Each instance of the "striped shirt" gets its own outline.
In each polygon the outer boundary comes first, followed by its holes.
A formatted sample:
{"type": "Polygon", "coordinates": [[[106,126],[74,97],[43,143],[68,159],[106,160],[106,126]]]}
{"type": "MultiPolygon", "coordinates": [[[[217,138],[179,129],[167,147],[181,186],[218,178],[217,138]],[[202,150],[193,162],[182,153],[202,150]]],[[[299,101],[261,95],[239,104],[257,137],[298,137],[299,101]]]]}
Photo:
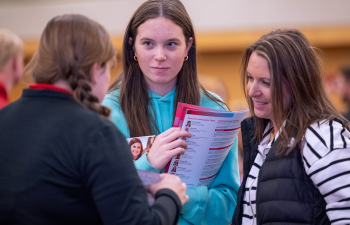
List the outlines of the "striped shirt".
{"type": "Polygon", "coordinates": [[[258,148],[258,152],[248,176],[245,187],[245,192],[243,202],[243,211],[242,224],[256,224],[256,195],[258,175],[261,167],[264,162],[269,151],[272,145],[279,135],[279,131],[276,135],[273,140],[269,141],[271,136],[270,132],[272,128],[271,122],[265,129],[265,133],[269,132],[261,142],[258,148]]]}
{"type": "MultiPolygon", "coordinates": [[[[333,225],[343,224],[350,224],[350,132],[343,127],[336,119],[331,121],[323,122],[312,124],[306,131],[302,149],[304,166],[306,172],[323,196],[327,204],[326,209],[327,215],[333,225]]],[[[243,206],[243,215],[242,224],[256,224],[256,210],[255,203],[256,199],[257,179],[261,165],[262,165],[271,146],[278,137],[278,132],[276,137],[269,143],[270,133],[264,138],[258,147],[259,152],[249,173],[245,188],[245,192],[243,206]]],[[[271,124],[266,128],[265,132],[271,131],[271,124]]]]}

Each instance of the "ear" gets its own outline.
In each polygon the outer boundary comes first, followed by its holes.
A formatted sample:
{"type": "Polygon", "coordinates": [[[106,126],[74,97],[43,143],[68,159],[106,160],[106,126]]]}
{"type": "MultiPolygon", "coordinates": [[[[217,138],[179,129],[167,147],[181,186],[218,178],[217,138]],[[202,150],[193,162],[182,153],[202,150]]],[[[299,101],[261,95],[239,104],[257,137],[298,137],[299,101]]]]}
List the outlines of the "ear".
{"type": "Polygon", "coordinates": [[[97,79],[99,75],[100,69],[99,63],[94,63],[91,69],[91,83],[95,85],[97,83],[97,79]]]}
{"type": "Polygon", "coordinates": [[[22,61],[23,59],[22,57],[18,55],[18,56],[13,57],[11,61],[11,67],[12,71],[16,72],[18,71],[22,71],[23,63],[21,63],[21,59],[22,61]]]}
{"type": "Polygon", "coordinates": [[[134,52],[135,56],[137,56],[136,53],[135,48],[133,44],[133,40],[130,36],[129,39],[129,44],[131,45],[134,52]]]}
{"type": "Polygon", "coordinates": [[[192,46],[193,42],[193,38],[191,37],[190,36],[188,43],[187,44],[186,53],[188,54],[189,51],[192,46]]]}
{"type": "Polygon", "coordinates": [[[10,61],[11,65],[11,69],[16,82],[15,83],[19,82],[18,81],[21,77],[23,73],[23,67],[24,69],[23,60],[23,56],[21,55],[17,55],[10,61]]]}
{"type": "Polygon", "coordinates": [[[15,72],[16,71],[18,66],[17,57],[13,57],[11,60],[11,70],[15,72]]]}

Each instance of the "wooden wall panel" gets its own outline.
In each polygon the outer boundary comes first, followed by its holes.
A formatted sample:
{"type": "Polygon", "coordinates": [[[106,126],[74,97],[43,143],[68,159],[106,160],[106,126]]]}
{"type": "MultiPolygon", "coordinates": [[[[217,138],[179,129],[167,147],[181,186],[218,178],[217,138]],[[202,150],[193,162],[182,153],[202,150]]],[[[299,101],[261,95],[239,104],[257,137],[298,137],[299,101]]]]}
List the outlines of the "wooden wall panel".
{"type": "MultiPolygon", "coordinates": [[[[245,102],[243,93],[241,87],[239,76],[239,69],[242,52],[247,46],[257,40],[263,34],[270,30],[262,30],[260,31],[247,31],[237,32],[217,33],[197,34],[198,63],[198,71],[200,79],[208,76],[222,82],[226,89],[227,95],[226,101],[231,108],[235,105],[245,102]]],[[[335,27],[331,28],[319,28],[301,29],[309,39],[311,43],[317,47],[322,51],[320,56],[324,61],[325,77],[330,77],[335,76],[339,67],[346,64],[350,64],[350,27],[335,27]]],[[[113,41],[118,53],[118,61],[117,66],[112,72],[112,82],[121,71],[121,64],[120,57],[122,41],[122,37],[114,37],[113,41]]],[[[20,97],[22,89],[28,86],[31,81],[28,77],[19,82],[21,83],[13,89],[10,94],[10,100],[13,101],[20,97]]],[[[33,55],[38,45],[38,40],[26,41],[26,62],[33,55]]],[[[345,110],[345,106],[341,101],[337,93],[331,93],[331,99],[340,110],[345,110]]]]}

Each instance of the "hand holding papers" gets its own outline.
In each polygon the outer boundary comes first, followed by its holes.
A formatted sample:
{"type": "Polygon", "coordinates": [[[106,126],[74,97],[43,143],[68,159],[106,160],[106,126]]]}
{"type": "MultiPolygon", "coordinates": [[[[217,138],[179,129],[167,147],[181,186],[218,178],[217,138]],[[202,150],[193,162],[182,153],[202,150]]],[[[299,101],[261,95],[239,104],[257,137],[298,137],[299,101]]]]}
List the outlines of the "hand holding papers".
{"type": "Polygon", "coordinates": [[[174,157],[166,167],[165,172],[177,175],[181,178],[182,182],[186,183],[189,188],[197,186],[210,185],[214,180],[233,143],[236,138],[240,128],[240,123],[246,116],[248,110],[240,111],[236,112],[215,110],[207,108],[181,103],[179,102],[174,122],[174,126],[181,127],[181,130],[188,130],[193,136],[189,138],[186,138],[187,148],[184,154],[180,154],[174,157]]]}
{"type": "MultiPolygon", "coordinates": [[[[249,110],[237,111],[224,111],[181,103],[179,103],[177,109],[174,121],[174,127],[157,136],[154,140],[152,147],[147,156],[148,162],[154,167],[160,170],[164,168],[164,172],[176,175],[180,178],[182,182],[186,183],[189,188],[199,186],[210,186],[215,179],[239,132],[241,122],[246,116],[249,110]]],[[[149,137],[139,137],[145,149],[144,140],[151,138],[149,137]]]]}
{"type": "Polygon", "coordinates": [[[181,182],[180,178],[177,177],[172,175],[166,174],[161,174],[154,172],[142,170],[137,170],[138,174],[146,189],[149,193],[148,194],[148,199],[149,205],[152,205],[154,201],[154,197],[152,196],[155,196],[158,190],[163,189],[170,189],[175,192],[178,196],[182,204],[182,205],[188,201],[188,197],[186,194],[186,188],[187,190],[186,184],[181,182]]]}
{"type": "Polygon", "coordinates": [[[163,169],[173,156],[184,153],[187,146],[186,141],[178,137],[191,137],[191,134],[186,131],[181,131],[179,128],[173,127],[162,133],[157,136],[150,152],[147,156],[148,162],[154,167],[160,170],[163,169]]]}

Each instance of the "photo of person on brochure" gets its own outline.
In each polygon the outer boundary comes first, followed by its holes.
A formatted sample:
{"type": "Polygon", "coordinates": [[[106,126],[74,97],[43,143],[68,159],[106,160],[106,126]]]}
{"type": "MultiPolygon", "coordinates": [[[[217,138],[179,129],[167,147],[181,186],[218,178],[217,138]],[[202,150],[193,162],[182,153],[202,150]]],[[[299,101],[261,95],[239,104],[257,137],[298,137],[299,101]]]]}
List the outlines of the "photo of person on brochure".
{"type": "Polygon", "coordinates": [[[178,165],[179,160],[175,160],[173,165],[175,166],[179,166],[178,165]]]}
{"type": "Polygon", "coordinates": [[[176,167],[175,165],[171,171],[172,172],[176,172],[176,167]]]}
{"type": "Polygon", "coordinates": [[[149,152],[156,138],[156,136],[150,136],[152,137],[148,137],[147,141],[147,145],[145,149],[143,150],[142,155],[146,153],[150,153],[149,152]]]}
{"type": "Polygon", "coordinates": [[[138,137],[126,138],[126,139],[129,144],[131,151],[132,154],[134,158],[134,161],[137,161],[143,154],[148,153],[149,153],[156,137],[157,136],[142,136],[138,137]]]}
{"type": "Polygon", "coordinates": [[[129,142],[129,147],[130,145],[131,152],[133,156],[134,161],[135,161],[141,157],[143,150],[142,143],[140,139],[136,138],[132,138],[129,142]]]}

